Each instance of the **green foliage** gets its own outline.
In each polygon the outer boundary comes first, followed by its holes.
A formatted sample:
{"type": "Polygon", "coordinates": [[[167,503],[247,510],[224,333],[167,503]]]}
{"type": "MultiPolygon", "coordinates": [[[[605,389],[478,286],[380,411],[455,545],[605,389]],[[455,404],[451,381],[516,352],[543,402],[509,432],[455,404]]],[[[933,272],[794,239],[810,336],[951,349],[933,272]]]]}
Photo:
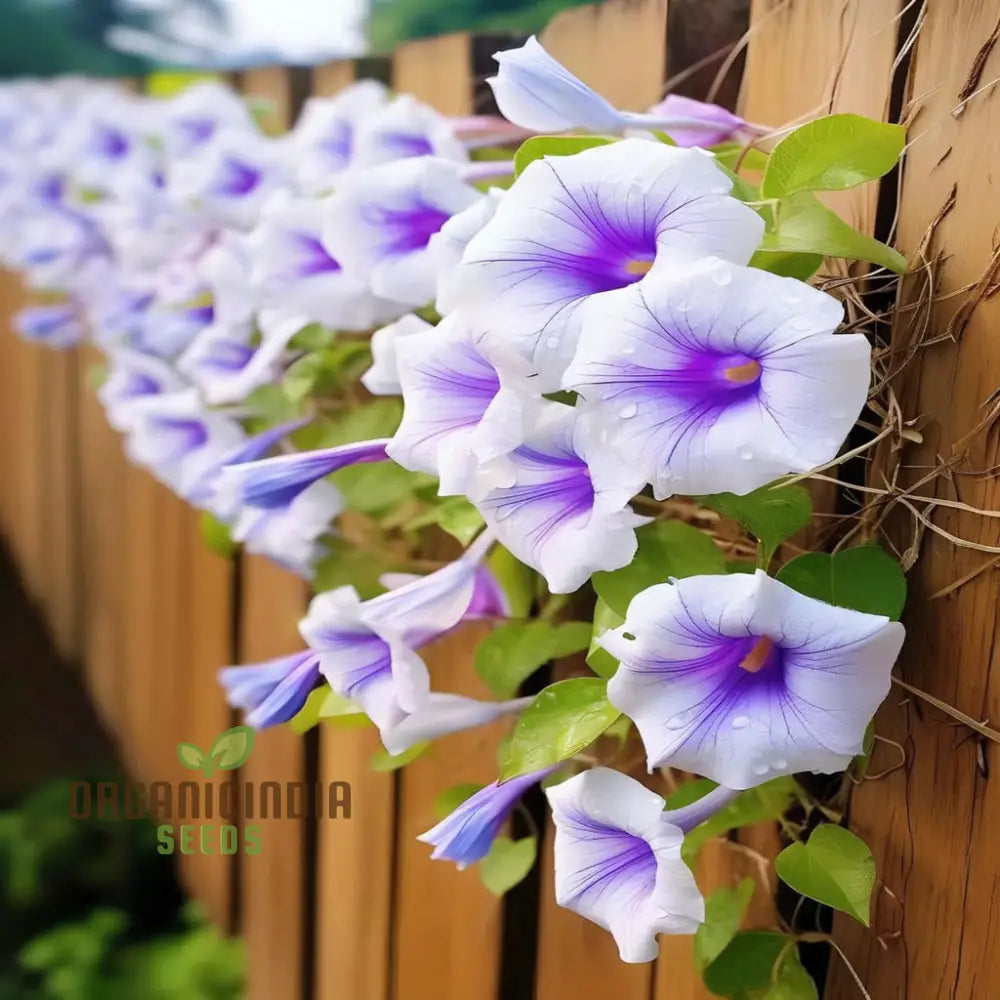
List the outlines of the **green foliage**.
{"type": "Polygon", "coordinates": [[[703,977],[706,987],[714,994],[739,1000],[750,1000],[758,995],[753,991],[765,990],[771,987],[776,963],[791,939],[776,931],[745,931],[737,933],[724,949],[703,971],[703,977]]]}
{"type": "Polygon", "coordinates": [[[497,897],[502,896],[525,878],[535,863],[537,852],[537,837],[530,836],[515,840],[505,836],[497,836],[489,852],[478,864],[481,879],[486,888],[497,897]]]}
{"type": "Polygon", "coordinates": [[[783,955],[771,985],[761,1000],[818,1000],[818,991],[815,983],[802,965],[797,948],[787,948],[783,955]]]}
{"type": "Polygon", "coordinates": [[[823,205],[810,192],[802,192],[783,199],[776,207],[772,224],[765,233],[761,247],[761,251],[799,252],[871,262],[899,273],[906,272],[906,259],[899,252],[851,227],[834,212],[823,205]]]}
{"type": "Polygon", "coordinates": [[[510,622],[499,626],[479,643],[476,652],[475,667],[478,674],[486,682],[493,694],[500,698],[512,698],[524,680],[540,667],[552,660],[569,655],[587,648],[591,638],[591,624],[584,622],[554,623],[537,620],[526,622],[510,622]]]}
{"type": "Polygon", "coordinates": [[[233,540],[228,526],[221,522],[209,511],[203,511],[200,516],[199,523],[202,538],[209,550],[224,558],[231,558],[240,547],[233,540]]]}
{"type": "Polygon", "coordinates": [[[536,588],[539,578],[534,570],[522,563],[503,546],[497,545],[493,549],[487,559],[487,565],[499,584],[509,605],[511,618],[523,618],[528,616],[534,603],[536,588]]]}
{"type": "Polygon", "coordinates": [[[754,891],[754,879],[745,877],[733,888],[722,886],[705,898],[705,920],[696,933],[694,945],[694,961],[699,970],[703,970],[721,954],[734,938],[745,915],[754,891]]]}
{"type": "Polygon", "coordinates": [[[407,750],[397,755],[393,755],[384,750],[377,751],[370,760],[370,767],[376,772],[390,772],[403,768],[424,754],[431,745],[429,741],[423,741],[415,744],[407,750]]]}
{"type": "Polygon", "coordinates": [[[701,574],[725,573],[725,556],[708,535],[681,521],[657,521],[639,528],[637,535],[639,545],[635,558],[627,567],[610,572],[598,572],[593,575],[592,582],[598,595],[610,609],[622,616],[626,614],[629,603],[636,594],[656,584],[666,582],[669,577],[681,578],[701,574]]]}
{"type": "Polygon", "coordinates": [[[606,699],[607,682],[601,678],[573,678],[553,684],[541,691],[520,717],[505,751],[501,771],[501,781],[548,767],[571,757],[591,745],[621,714],[606,699]]]}
{"type": "Polygon", "coordinates": [[[834,605],[898,620],[905,604],[907,587],[905,575],[896,560],[874,543],[840,551],[832,555],[827,553],[806,553],[788,562],[777,574],[777,579],[799,592],[834,605]]]}
{"type": "Polygon", "coordinates": [[[386,591],[379,581],[380,576],[394,569],[396,564],[383,552],[376,549],[371,550],[353,546],[339,538],[331,538],[327,544],[330,553],[318,563],[313,585],[316,594],[343,586],[353,586],[362,599],[368,599],[386,591]]]}
{"type": "Polygon", "coordinates": [[[613,610],[600,596],[596,602],[593,618],[592,633],[586,661],[593,671],[602,677],[609,678],[616,672],[618,665],[617,659],[599,645],[598,640],[605,632],[618,627],[624,623],[624,616],[613,610]]]}
{"type": "Polygon", "coordinates": [[[434,808],[435,814],[439,820],[448,816],[465,801],[484,787],[477,783],[461,783],[447,789],[437,795],[434,801],[434,808]]]}
{"type": "Polygon", "coordinates": [[[539,31],[561,10],[584,3],[588,0],[505,0],[502,5],[493,0],[374,0],[371,11],[370,38],[375,51],[388,51],[401,41],[414,38],[435,36],[456,31],[498,32],[507,31],[526,34],[539,31]]]}
{"type": "Polygon", "coordinates": [[[282,386],[286,395],[296,403],[310,395],[319,396],[328,395],[344,385],[356,379],[371,364],[371,355],[367,345],[358,341],[346,341],[318,349],[303,355],[290,365],[283,377],[282,386]]]}
{"type": "Polygon", "coordinates": [[[781,198],[805,191],[846,189],[883,176],[896,165],[902,153],[907,131],[900,125],[883,123],[855,114],[836,114],[822,117],[802,125],[784,137],[774,148],[767,162],[761,184],[761,195],[766,198],[781,198]]]}
{"type": "Polygon", "coordinates": [[[870,850],[862,840],[845,828],[827,823],[815,828],[806,843],[793,843],[783,850],[775,860],[775,871],[785,883],[801,894],[847,913],[866,926],[870,924],[870,902],[876,874],[875,862],[870,850]]]}
{"type": "Polygon", "coordinates": [[[795,278],[802,281],[807,281],[818,271],[823,261],[822,255],[814,253],[775,251],[760,250],[753,254],[749,265],[781,276],[795,278]]]}
{"type": "MultiPolygon", "coordinates": [[[[686,835],[682,848],[682,856],[689,861],[693,860],[704,843],[733,829],[751,824],[779,819],[785,814],[798,794],[798,788],[793,777],[783,776],[742,792],[726,806],[686,835]]],[[[667,799],[667,809],[675,809],[695,801],[716,786],[707,778],[684,783],[679,790],[667,799]]]]}
{"type": "Polygon", "coordinates": [[[524,141],[514,156],[515,176],[520,176],[529,164],[546,156],[562,156],[571,155],[613,142],[613,138],[596,136],[535,136],[524,141]]]}
{"type": "Polygon", "coordinates": [[[467,546],[483,527],[484,523],[481,513],[463,496],[452,496],[440,498],[433,496],[429,508],[406,523],[407,528],[414,530],[433,525],[437,525],[443,530],[457,539],[463,546],[467,546]]]}
{"type": "Polygon", "coordinates": [[[809,524],[812,514],[812,504],[807,490],[797,484],[775,488],[768,485],[741,497],[728,492],[698,498],[700,502],[723,515],[737,521],[760,542],[761,554],[760,565],[767,567],[780,543],[809,524]]]}

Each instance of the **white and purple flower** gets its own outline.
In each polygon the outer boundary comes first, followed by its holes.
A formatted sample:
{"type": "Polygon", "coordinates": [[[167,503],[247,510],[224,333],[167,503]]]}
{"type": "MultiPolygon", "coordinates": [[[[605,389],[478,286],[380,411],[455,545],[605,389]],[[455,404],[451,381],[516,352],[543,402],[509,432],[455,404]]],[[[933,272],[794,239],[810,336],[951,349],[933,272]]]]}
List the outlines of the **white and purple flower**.
{"type": "Polygon", "coordinates": [[[303,652],[255,664],[225,667],[219,671],[218,678],[226,693],[228,704],[244,711],[244,722],[253,728],[260,729],[287,722],[300,712],[310,693],[320,681],[318,655],[310,649],[303,652]]]}
{"type": "Polygon", "coordinates": [[[758,570],[755,575],[695,576],[648,588],[631,601],[624,625],[601,636],[599,643],[621,662],[608,685],[608,699],[635,722],[644,743],[650,768],[666,764],[704,775],[732,788],[749,788],[775,777],[802,771],[833,772],[843,770],[862,749],[866,727],[890,688],[890,671],[904,639],[903,626],[884,617],[833,606],[805,596],[758,570]]]}
{"type": "Polygon", "coordinates": [[[743,495],[790,472],[803,472],[833,459],[865,404],[870,378],[870,346],[862,334],[833,335],[844,313],[838,300],[797,280],[709,258],[682,268],[659,264],[646,281],[612,295],[595,297],[581,313],[581,336],[576,357],[563,377],[563,387],[577,391],[601,441],[645,477],[660,500],[674,493],[693,495],[729,491],[743,495]]]}

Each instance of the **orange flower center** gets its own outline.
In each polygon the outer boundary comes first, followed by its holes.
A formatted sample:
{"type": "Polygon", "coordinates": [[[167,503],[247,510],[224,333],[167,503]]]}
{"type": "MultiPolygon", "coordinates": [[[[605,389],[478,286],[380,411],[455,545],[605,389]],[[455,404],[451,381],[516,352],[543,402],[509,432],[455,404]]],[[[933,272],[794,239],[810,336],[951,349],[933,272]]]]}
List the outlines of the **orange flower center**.
{"type": "Polygon", "coordinates": [[[773,641],[766,637],[760,637],[751,650],[739,664],[740,668],[750,673],[757,673],[764,667],[774,647],[773,641]]]}
{"type": "Polygon", "coordinates": [[[749,360],[742,364],[724,369],[724,377],[731,382],[742,385],[751,383],[757,380],[760,376],[762,369],[760,364],[754,360],[749,360]]]}
{"type": "Polygon", "coordinates": [[[628,274],[641,276],[647,274],[653,266],[653,260],[648,260],[634,259],[629,261],[625,265],[625,270],[628,274]]]}

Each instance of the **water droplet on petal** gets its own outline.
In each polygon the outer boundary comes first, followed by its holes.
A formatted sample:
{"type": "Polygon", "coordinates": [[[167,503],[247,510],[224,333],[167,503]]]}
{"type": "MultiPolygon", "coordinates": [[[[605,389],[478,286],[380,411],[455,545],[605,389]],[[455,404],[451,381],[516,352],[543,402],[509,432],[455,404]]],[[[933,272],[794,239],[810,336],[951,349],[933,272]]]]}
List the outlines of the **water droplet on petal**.
{"type": "Polygon", "coordinates": [[[748,446],[744,446],[739,449],[738,454],[742,460],[749,461],[754,458],[754,453],[752,448],[748,446]]]}
{"type": "Polygon", "coordinates": [[[629,419],[635,416],[639,410],[635,403],[631,403],[626,405],[619,410],[619,416],[623,419],[629,419]]]}
{"type": "Polygon", "coordinates": [[[753,772],[757,775],[766,775],[771,769],[769,764],[762,762],[753,766],[753,772]]]}
{"type": "Polygon", "coordinates": [[[548,338],[545,343],[547,347],[552,348],[557,348],[559,345],[559,338],[554,336],[548,338]]]}
{"type": "Polygon", "coordinates": [[[732,282],[732,273],[727,269],[721,269],[713,272],[712,274],[712,278],[715,283],[720,286],[725,286],[732,282]]]}
{"type": "Polygon", "coordinates": [[[782,770],[788,767],[788,763],[786,759],[781,758],[777,758],[772,762],[772,766],[774,770],[782,770]]]}
{"type": "Polygon", "coordinates": [[[732,728],[737,730],[747,728],[750,723],[750,718],[745,715],[740,715],[732,717],[731,724],[732,728]]]}
{"type": "Polygon", "coordinates": [[[634,354],[636,349],[634,345],[628,344],[622,347],[621,352],[624,356],[629,356],[634,354]]]}
{"type": "Polygon", "coordinates": [[[723,184],[719,184],[710,188],[711,193],[716,194],[728,194],[730,190],[730,186],[723,184]]]}

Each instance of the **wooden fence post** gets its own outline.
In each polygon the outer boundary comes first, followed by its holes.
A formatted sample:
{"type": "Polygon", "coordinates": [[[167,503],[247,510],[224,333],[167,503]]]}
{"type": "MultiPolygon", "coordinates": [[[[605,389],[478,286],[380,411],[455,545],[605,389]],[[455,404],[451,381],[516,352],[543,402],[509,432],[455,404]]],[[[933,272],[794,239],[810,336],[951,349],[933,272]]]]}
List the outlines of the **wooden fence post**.
{"type": "MultiPolygon", "coordinates": [[[[319,779],[324,785],[341,780],[351,785],[351,814],[349,819],[323,819],[319,821],[316,866],[311,876],[316,880],[315,1000],[330,1000],[341,997],[357,1000],[387,1000],[390,979],[395,803],[395,774],[375,771],[369,766],[371,758],[382,746],[374,726],[341,729],[325,724],[319,731],[319,779]]],[[[354,81],[359,67],[355,61],[341,61],[314,68],[312,92],[318,96],[332,96],[354,81]]]]}
{"type": "MultiPolygon", "coordinates": [[[[905,280],[892,336],[893,365],[903,369],[894,386],[905,418],[923,416],[923,442],[907,444],[898,453],[898,488],[991,511],[1000,506],[995,396],[1000,380],[1000,301],[996,297],[998,195],[991,166],[1000,150],[1000,104],[995,85],[1000,65],[996,44],[1000,5],[996,0],[929,0],[920,12],[922,19],[910,64],[906,113],[912,122],[899,202],[899,248],[910,255],[912,275],[905,280]]],[[[896,688],[877,718],[876,731],[885,741],[877,745],[869,779],[853,795],[850,823],[874,850],[879,874],[869,931],[846,919],[835,922],[835,934],[871,996],[880,1000],[914,1000],[920,996],[972,1000],[1000,995],[1000,955],[995,945],[998,867],[995,833],[1000,814],[996,745],[979,739],[918,698],[896,688]]],[[[921,556],[908,576],[910,596],[904,619],[909,634],[896,672],[908,682],[996,729],[1000,716],[997,556],[1000,534],[995,517],[910,501],[910,510],[896,503],[894,538],[902,552],[916,545],[921,556]],[[912,510],[922,511],[936,527],[920,526],[912,510]],[[960,544],[936,532],[969,540],[960,544]]],[[[858,996],[852,975],[835,959],[828,995],[833,1000],[858,996]]],[[[884,489],[897,469],[885,462],[875,469],[872,486],[884,489]]]]}

